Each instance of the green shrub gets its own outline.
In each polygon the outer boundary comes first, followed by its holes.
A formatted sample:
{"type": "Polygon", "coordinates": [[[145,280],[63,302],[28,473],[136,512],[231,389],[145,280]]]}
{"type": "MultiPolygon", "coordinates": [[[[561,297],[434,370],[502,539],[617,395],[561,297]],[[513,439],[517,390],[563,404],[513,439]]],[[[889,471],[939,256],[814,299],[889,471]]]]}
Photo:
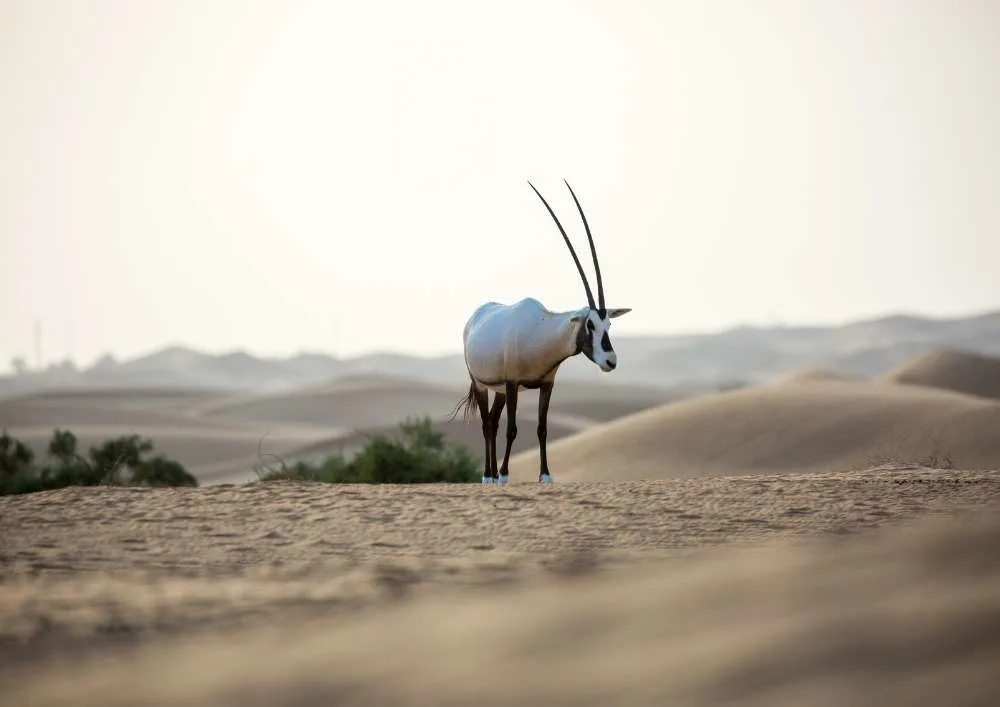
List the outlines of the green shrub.
{"type": "Polygon", "coordinates": [[[329,483],[476,483],[480,481],[479,463],[464,446],[445,444],[443,434],[434,430],[429,417],[414,420],[408,419],[400,424],[401,439],[392,439],[382,434],[372,435],[363,449],[349,461],[341,454],[330,456],[318,464],[309,464],[302,461],[258,474],[261,481],[292,480],[318,481],[329,483]]]}
{"type": "Polygon", "coordinates": [[[128,435],[107,440],[98,446],[89,448],[88,458],[77,453],[77,438],[71,431],[56,429],[47,448],[51,464],[36,466],[30,449],[4,431],[0,438],[0,495],[17,494],[74,486],[117,485],[168,486],[198,486],[197,479],[179,463],[159,455],[150,457],[154,443],[137,435],[128,435]]]}

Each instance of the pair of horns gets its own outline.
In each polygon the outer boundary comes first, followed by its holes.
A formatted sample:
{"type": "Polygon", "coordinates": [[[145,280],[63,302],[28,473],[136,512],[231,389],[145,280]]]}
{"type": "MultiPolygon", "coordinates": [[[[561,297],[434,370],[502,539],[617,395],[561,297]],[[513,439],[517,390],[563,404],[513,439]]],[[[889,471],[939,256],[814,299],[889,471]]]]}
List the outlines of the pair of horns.
{"type": "Polygon", "coordinates": [[[597,309],[603,317],[605,310],[605,302],[602,277],[594,243],[589,225],[580,203],[568,182],[563,179],[570,192],[579,212],[585,228],[589,243],[597,280],[598,302],[596,307],[590,286],[579,259],[573,246],[569,239],[565,230],[554,212],[545,199],[529,180],[528,183],[541,200],[552,217],[560,231],[565,242],[570,251],[584,285],[590,309],[597,309]]]}

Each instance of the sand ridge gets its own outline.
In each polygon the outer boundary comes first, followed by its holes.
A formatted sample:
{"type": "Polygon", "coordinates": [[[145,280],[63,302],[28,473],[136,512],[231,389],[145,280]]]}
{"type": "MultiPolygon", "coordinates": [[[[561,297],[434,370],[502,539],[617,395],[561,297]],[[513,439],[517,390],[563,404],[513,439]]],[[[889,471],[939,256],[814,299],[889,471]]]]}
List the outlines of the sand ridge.
{"type": "Polygon", "coordinates": [[[1000,358],[969,351],[946,348],[933,349],[890,370],[879,379],[891,383],[917,385],[956,391],[994,399],[1000,399],[1000,358]]]}
{"type": "MultiPolygon", "coordinates": [[[[707,395],[641,411],[549,444],[548,451],[549,466],[557,480],[615,480],[750,474],[765,472],[817,472],[855,469],[886,462],[939,465],[944,462],[967,468],[1000,468],[1000,403],[987,398],[932,388],[861,381],[817,380],[761,386],[707,395]]],[[[538,452],[534,448],[511,458],[511,478],[522,480],[537,478],[538,452]]]]}

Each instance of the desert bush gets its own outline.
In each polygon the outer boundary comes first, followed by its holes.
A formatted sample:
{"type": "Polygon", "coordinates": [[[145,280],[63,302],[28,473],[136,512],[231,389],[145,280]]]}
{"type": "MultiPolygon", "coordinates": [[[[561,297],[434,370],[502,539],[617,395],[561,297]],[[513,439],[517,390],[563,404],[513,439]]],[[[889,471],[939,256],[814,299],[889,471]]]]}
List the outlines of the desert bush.
{"type": "Polygon", "coordinates": [[[400,439],[393,439],[383,434],[372,435],[362,450],[348,461],[343,454],[332,455],[316,465],[302,461],[257,473],[261,481],[292,480],[318,481],[329,483],[472,483],[480,481],[479,463],[464,446],[446,444],[443,434],[434,430],[429,417],[412,420],[408,418],[400,426],[400,439]]]}
{"type": "Polygon", "coordinates": [[[90,448],[86,458],[77,452],[77,437],[68,430],[55,429],[48,445],[49,464],[40,466],[35,464],[31,450],[4,431],[0,438],[0,495],[17,494],[75,486],[116,485],[171,486],[198,486],[197,479],[180,464],[161,455],[149,456],[153,451],[153,441],[134,435],[120,436],[90,448]]]}
{"type": "Polygon", "coordinates": [[[31,467],[34,456],[32,450],[18,440],[10,436],[5,429],[0,437],[0,478],[16,475],[31,467]]]}

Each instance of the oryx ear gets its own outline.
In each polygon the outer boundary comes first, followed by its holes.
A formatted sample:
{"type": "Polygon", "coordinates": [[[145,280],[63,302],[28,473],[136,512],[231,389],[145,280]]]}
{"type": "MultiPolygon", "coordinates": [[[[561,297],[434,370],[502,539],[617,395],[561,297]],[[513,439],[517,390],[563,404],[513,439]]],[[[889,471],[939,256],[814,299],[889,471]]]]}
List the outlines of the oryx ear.
{"type": "Polygon", "coordinates": [[[631,308],[612,308],[607,310],[607,318],[615,318],[623,315],[631,311],[631,308]]]}

